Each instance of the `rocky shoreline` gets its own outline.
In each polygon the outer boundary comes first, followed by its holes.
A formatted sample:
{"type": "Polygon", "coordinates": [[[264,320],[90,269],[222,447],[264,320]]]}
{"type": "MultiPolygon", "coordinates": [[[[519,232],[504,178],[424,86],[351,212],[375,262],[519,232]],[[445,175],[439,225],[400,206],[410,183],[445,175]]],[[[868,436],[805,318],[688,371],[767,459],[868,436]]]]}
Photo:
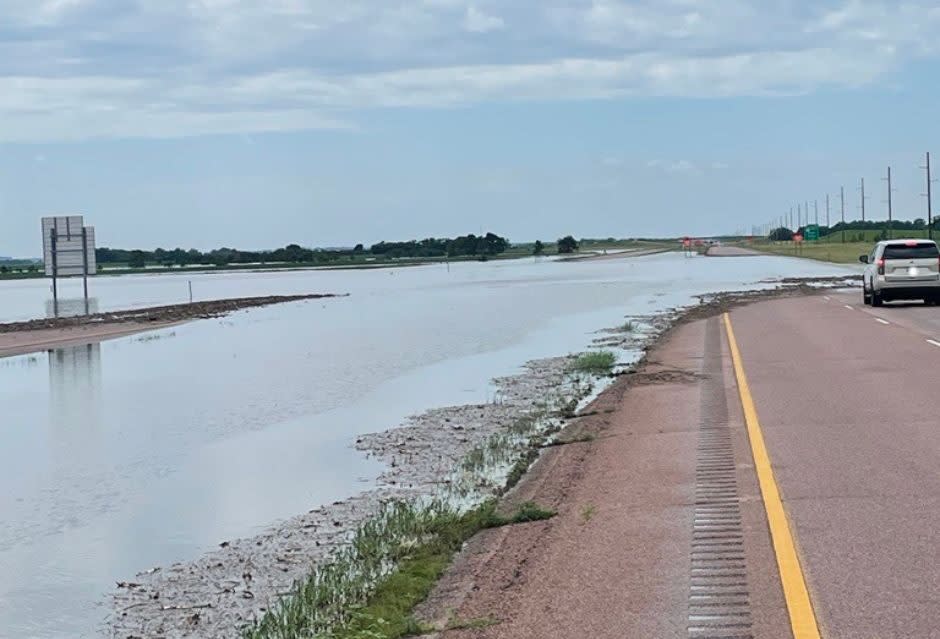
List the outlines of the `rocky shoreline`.
{"type": "Polygon", "coordinates": [[[473,498],[472,494],[488,493],[499,478],[484,482],[484,475],[461,464],[472,451],[517,422],[543,410],[542,401],[565,387],[571,357],[558,357],[530,362],[521,374],[494,380],[499,393],[492,403],[439,408],[414,417],[404,426],[358,438],[355,447],[387,464],[375,487],[348,499],[323,506],[283,522],[259,536],[220,543],[220,548],[194,561],[146,571],[127,582],[120,582],[112,600],[113,611],[106,623],[107,637],[231,637],[291,591],[295,583],[307,577],[313,564],[323,560],[343,544],[360,524],[379,513],[383,503],[449,494],[473,498]]]}

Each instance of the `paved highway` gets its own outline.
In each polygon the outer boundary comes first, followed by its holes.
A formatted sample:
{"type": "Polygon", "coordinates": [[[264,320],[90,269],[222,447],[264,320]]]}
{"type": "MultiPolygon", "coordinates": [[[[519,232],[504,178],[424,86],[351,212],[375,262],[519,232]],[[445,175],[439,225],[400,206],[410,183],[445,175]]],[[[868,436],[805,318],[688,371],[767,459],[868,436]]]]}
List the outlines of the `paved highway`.
{"type": "Polygon", "coordinates": [[[898,639],[940,637],[940,359],[940,308],[917,306],[862,307],[859,293],[773,300],[735,309],[729,315],[686,324],[650,355],[651,364],[637,380],[625,380],[599,400],[600,414],[585,421],[600,437],[591,443],[549,450],[520,488],[520,496],[558,509],[554,520],[494,533],[460,561],[454,576],[462,596],[445,604],[457,619],[489,619],[495,623],[443,633],[446,638],[636,638],[731,639],[758,638],[898,639]]]}
{"type": "Polygon", "coordinates": [[[775,301],[735,310],[731,315],[747,376],[781,494],[802,559],[802,565],[822,636],[833,638],[886,637],[940,637],[940,609],[940,473],[940,309],[917,305],[864,308],[857,294],[775,301]]]}

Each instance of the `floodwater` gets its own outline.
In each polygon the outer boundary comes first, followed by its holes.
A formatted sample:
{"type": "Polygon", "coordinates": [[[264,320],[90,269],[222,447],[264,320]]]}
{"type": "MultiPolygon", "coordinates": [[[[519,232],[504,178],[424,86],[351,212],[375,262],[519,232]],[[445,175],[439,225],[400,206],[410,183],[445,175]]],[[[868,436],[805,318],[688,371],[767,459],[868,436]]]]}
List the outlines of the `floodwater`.
{"type": "MultiPolygon", "coordinates": [[[[95,345],[0,360],[0,638],[92,638],[107,611],[106,598],[115,583],[153,566],[195,557],[224,540],[254,534],[276,521],[357,492],[374,479],[381,469],[350,447],[356,435],[396,426],[407,416],[432,407],[491,400],[491,377],[515,372],[526,360],[584,350],[598,329],[618,325],[628,316],[647,314],[690,302],[696,294],[751,287],[764,278],[839,275],[855,272],[841,267],[781,257],[707,258],[664,254],[649,257],[568,263],[524,260],[361,271],[317,271],[97,278],[91,286],[99,310],[185,301],[191,279],[197,299],[311,292],[351,293],[349,297],[260,308],[95,345]]],[[[45,315],[48,294],[39,280],[0,284],[0,322],[45,315]]]]}

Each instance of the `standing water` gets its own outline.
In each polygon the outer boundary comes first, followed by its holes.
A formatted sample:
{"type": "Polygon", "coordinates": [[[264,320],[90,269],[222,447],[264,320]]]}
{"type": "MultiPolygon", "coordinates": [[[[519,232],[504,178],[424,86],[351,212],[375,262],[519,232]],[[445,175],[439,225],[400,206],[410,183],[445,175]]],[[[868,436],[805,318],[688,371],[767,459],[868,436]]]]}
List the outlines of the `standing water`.
{"type": "MultiPolygon", "coordinates": [[[[194,558],[226,539],[257,534],[272,523],[363,490],[382,470],[351,447],[357,435],[396,427],[408,416],[434,407],[488,401],[493,377],[512,373],[527,360],[584,350],[597,330],[622,324],[625,316],[644,315],[693,302],[696,294],[754,287],[767,278],[852,274],[847,268],[781,257],[700,258],[671,253],[639,258],[568,262],[522,260],[359,271],[319,271],[99,278],[92,285],[100,311],[186,301],[191,278],[196,300],[292,293],[350,293],[349,297],[267,307],[93,345],[0,360],[0,638],[67,638],[95,636],[107,609],[106,597],[116,581],[153,566],[194,558]]],[[[44,316],[47,292],[42,281],[0,283],[0,322],[44,316]]]]}

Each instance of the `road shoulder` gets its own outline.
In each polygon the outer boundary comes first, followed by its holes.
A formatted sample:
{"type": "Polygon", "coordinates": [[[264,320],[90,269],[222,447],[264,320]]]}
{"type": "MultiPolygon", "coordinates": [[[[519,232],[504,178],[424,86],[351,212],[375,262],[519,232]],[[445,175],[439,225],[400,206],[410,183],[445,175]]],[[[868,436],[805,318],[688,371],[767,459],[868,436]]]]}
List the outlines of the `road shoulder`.
{"type": "Polygon", "coordinates": [[[598,413],[579,420],[568,429],[597,435],[593,441],[549,449],[509,499],[514,502],[530,500],[559,511],[553,520],[491,531],[475,539],[461,555],[421,612],[438,623],[456,627],[441,634],[447,639],[482,638],[655,637],[786,636],[787,617],[725,339],[717,317],[681,325],[653,352],[638,373],[623,377],[588,409],[598,413]],[[717,477],[718,489],[706,482],[723,463],[713,455],[733,455],[730,476],[717,477]],[[736,483],[732,510],[725,510],[725,490],[736,483]]]}

